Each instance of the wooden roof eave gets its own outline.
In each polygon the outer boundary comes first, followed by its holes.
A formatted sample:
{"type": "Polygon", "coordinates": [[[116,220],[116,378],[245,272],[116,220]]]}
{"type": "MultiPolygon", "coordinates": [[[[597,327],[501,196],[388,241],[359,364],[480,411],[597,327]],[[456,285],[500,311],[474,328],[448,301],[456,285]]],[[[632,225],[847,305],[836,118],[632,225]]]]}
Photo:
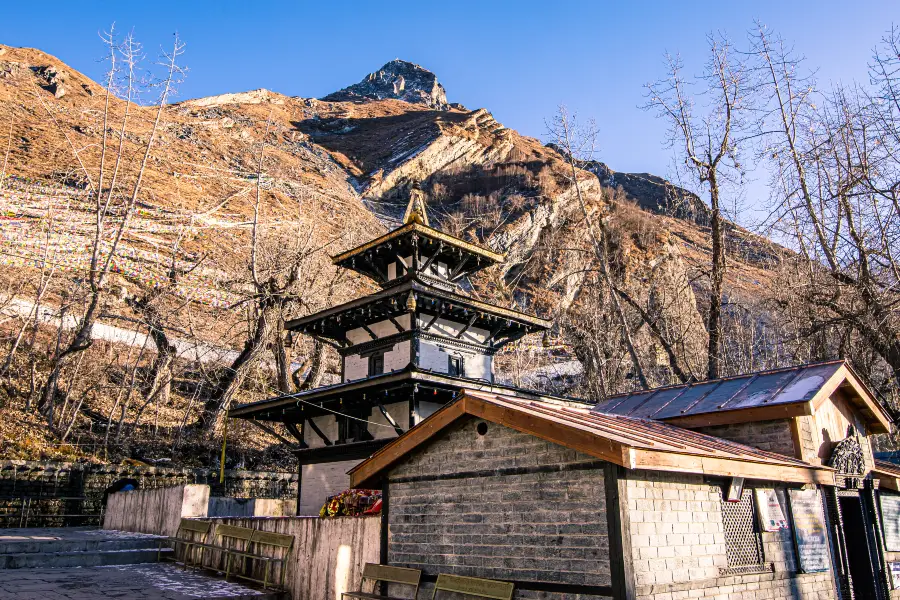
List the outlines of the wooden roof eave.
{"type": "Polygon", "coordinates": [[[805,466],[780,463],[763,462],[732,457],[719,457],[677,453],[661,450],[634,449],[634,468],[639,469],[659,470],[727,477],[743,477],[749,479],[809,484],[835,485],[835,475],[833,470],[826,467],[805,466]]]}
{"type": "Polygon", "coordinates": [[[466,415],[484,419],[630,469],[646,469],[723,476],[737,476],[755,479],[834,485],[834,473],[830,468],[792,464],[788,462],[752,460],[735,457],[720,457],[658,449],[636,448],[576,427],[537,415],[492,403],[469,395],[464,396],[445,406],[418,426],[398,438],[349,471],[352,487],[367,487],[375,484],[378,474],[393,465],[418,446],[424,443],[453,421],[466,415]]]}
{"type": "Polygon", "coordinates": [[[814,413],[811,402],[804,402],[780,403],[762,406],[744,408],[664,418],[658,419],[662,422],[685,428],[702,427],[743,423],[791,418],[799,416],[808,416],[814,413]]]}
{"type": "Polygon", "coordinates": [[[506,259],[503,254],[492,251],[470,243],[420,223],[413,222],[402,226],[386,234],[357,247],[332,257],[333,264],[337,264],[404,235],[414,232],[424,236],[444,243],[459,249],[482,257],[496,263],[502,262],[506,259]]]}
{"type": "Polygon", "coordinates": [[[289,320],[285,324],[285,330],[295,330],[305,325],[352,310],[365,307],[379,301],[412,291],[464,305],[488,314],[494,315],[543,329],[548,329],[551,325],[550,321],[528,314],[496,306],[443,290],[438,289],[417,279],[411,279],[403,283],[386,289],[307,316],[289,320]]]}

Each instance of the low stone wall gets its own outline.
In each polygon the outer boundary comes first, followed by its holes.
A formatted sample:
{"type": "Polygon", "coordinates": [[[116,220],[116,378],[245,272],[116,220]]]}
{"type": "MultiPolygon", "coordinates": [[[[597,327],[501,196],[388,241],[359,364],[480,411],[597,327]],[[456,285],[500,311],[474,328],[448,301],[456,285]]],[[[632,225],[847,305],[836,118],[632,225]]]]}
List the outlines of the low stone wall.
{"type": "MultiPolygon", "coordinates": [[[[296,473],[225,470],[224,483],[219,483],[219,474],[217,470],[116,465],[101,465],[45,461],[19,461],[1,460],[0,465],[0,516],[18,513],[22,497],[35,498],[40,503],[39,512],[43,514],[73,514],[96,515],[94,520],[45,517],[29,521],[29,526],[49,526],[95,524],[101,512],[101,500],[105,489],[118,479],[129,478],[137,479],[142,489],[152,489],[187,484],[205,484],[209,486],[211,496],[292,500],[296,498],[298,477],[296,473]],[[80,501],[55,501],[53,498],[84,498],[80,501]]],[[[0,518],[0,527],[6,526],[9,519],[0,518]]]]}
{"type": "Polygon", "coordinates": [[[120,492],[110,495],[103,521],[104,529],[172,536],[176,535],[181,518],[206,516],[209,502],[209,486],[196,484],[189,484],[163,488],[120,492]]]}

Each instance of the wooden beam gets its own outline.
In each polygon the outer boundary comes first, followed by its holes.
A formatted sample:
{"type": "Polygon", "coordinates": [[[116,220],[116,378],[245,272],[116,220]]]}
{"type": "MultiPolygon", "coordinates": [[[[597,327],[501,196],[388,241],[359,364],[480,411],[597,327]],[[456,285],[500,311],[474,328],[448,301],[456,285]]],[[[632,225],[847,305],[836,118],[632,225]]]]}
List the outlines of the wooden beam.
{"type": "Polygon", "coordinates": [[[321,430],[315,423],[313,419],[306,419],[306,422],[318,437],[322,439],[326,446],[330,446],[334,444],[321,430]]]}
{"type": "Polygon", "coordinates": [[[384,283],[388,281],[387,274],[381,271],[378,267],[370,254],[368,253],[361,255],[371,269],[377,276],[381,283],[384,283]]]}
{"type": "Polygon", "coordinates": [[[437,250],[432,254],[420,268],[420,272],[426,272],[433,262],[442,251],[443,247],[443,242],[439,242],[437,250]]]}
{"type": "Polygon", "coordinates": [[[404,431],[399,425],[387,411],[381,402],[378,402],[377,406],[384,417],[388,422],[395,430],[398,436],[403,435],[404,431]]]}
{"type": "Polygon", "coordinates": [[[631,540],[630,514],[628,507],[627,482],[627,471],[622,467],[608,462],[604,472],[605,493],[610,566],[614,599],[631,600],[636,599],[631,540]]]}
{"type": "Polygon", "coordinates": [[[305,442],[302,430],[294,423],[288,422],[284,422],[285,427],[292,436],[298,441],[298,445],[302,448],[308,448],[308,444],[305,442]]]}
{"type": "Polygon", "coordinates": [[[811,415],[812,411],[809,402],[794,402],[741,409],[737,409],[693,415],[679,416],[661,419],[663,422],[687,428],[743,423],[767,420],[789,419],[798,416],[811,415]]]}
{"type": "Polygon", "coordinates": [[[293,443],[280,434],[270,427],[264,424],[251,419],[248,422],[265,432],[279,440],[281,443],[293,448],[298,445],[293,443]]]}
{"type": "Polygon", "coordinates": [[[464,268],[470,259],[470,255],[466,255],[460,263],[452,270],[448,276],[448,279],[452,282],[456,281],[457,277],[460,276],[464,268]]]}
{"type": "Polygon", "coordinates": [[[478,316],[478,312],[476,310],[469,319],[465,326],[455,335],[456,339],[460,339],[465,333],[474,323],[478,316]]]}
{"type": "Polygon", "coordinates": [[[432,319],[424,326],[423,331],[427,332],[438,319],[440,317],[440,313],[436,311],[436,313],[432,319]]]}
{"type": "Polygon", "coordinates": [[[662,451],[642,449],[633,449],[635,468],[722,476],[727,477],[742,477],[750,479],[830,485],[835,485],[835,474],[833,470],[826,468],[795,466],[765,462],[759,462],[736,458],[723,458],[700,455],[691,455],[662,451]]]}
{"type": "Polygon", "coordinates": [[[393,316],[388,316],[388,320],[395,326],[398,331],[398,333],[402,333],[406,331],[393,316]]]}
{"type": "Polygon", "coordinates": [[[378,336],[365,324],[363,322],[360,326],[371,338],[373,340],[377,340],[378,336]]]}

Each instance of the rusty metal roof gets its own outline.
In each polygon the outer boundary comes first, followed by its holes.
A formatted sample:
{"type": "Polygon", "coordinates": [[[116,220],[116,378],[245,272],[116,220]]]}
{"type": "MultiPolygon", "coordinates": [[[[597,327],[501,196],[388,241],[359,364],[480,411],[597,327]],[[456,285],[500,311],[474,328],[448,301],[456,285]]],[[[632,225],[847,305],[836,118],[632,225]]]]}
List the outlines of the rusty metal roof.
{"type": "Polygon", "coordinates": [[[805,467],[811,465],[798,459],[777,453],[763,450],[735,442],[649,419],[603,413],[570,403],[525,400],[502,395],[465,390],[468,398],[478,398],[499,406],[505,406],[539,418],[576,427],[633,448],[744,460],[805,467]]]}
{"type": "Polygon", "coordinates": [[[834,377],[847,366],[843,360],[837,360],[768,371],[708,381],[665,387],[613,396],[596,405],[596,411],[661,420],[672,419],[708,413],[808,402],[834,377]]]}

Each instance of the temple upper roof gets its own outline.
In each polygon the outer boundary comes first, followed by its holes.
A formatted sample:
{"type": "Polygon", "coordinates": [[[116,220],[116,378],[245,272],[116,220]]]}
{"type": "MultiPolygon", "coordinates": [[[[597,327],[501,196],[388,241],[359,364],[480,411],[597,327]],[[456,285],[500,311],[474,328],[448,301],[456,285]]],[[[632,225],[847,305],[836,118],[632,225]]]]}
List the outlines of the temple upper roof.
{"type": "Polygon", "coordinates": [[[392,274],[390,265],[395,264],[402,270],[410,270],[452,285],[465,276],[490,266],[503,262],[504,255],[481,247],[433,228],[429,225],[423,194],[417,189],[413,189],[401,226],[377,238],[332,257],[334,265],[357,271],[385,285],[402,275],[395,270],[392,274]]]}

